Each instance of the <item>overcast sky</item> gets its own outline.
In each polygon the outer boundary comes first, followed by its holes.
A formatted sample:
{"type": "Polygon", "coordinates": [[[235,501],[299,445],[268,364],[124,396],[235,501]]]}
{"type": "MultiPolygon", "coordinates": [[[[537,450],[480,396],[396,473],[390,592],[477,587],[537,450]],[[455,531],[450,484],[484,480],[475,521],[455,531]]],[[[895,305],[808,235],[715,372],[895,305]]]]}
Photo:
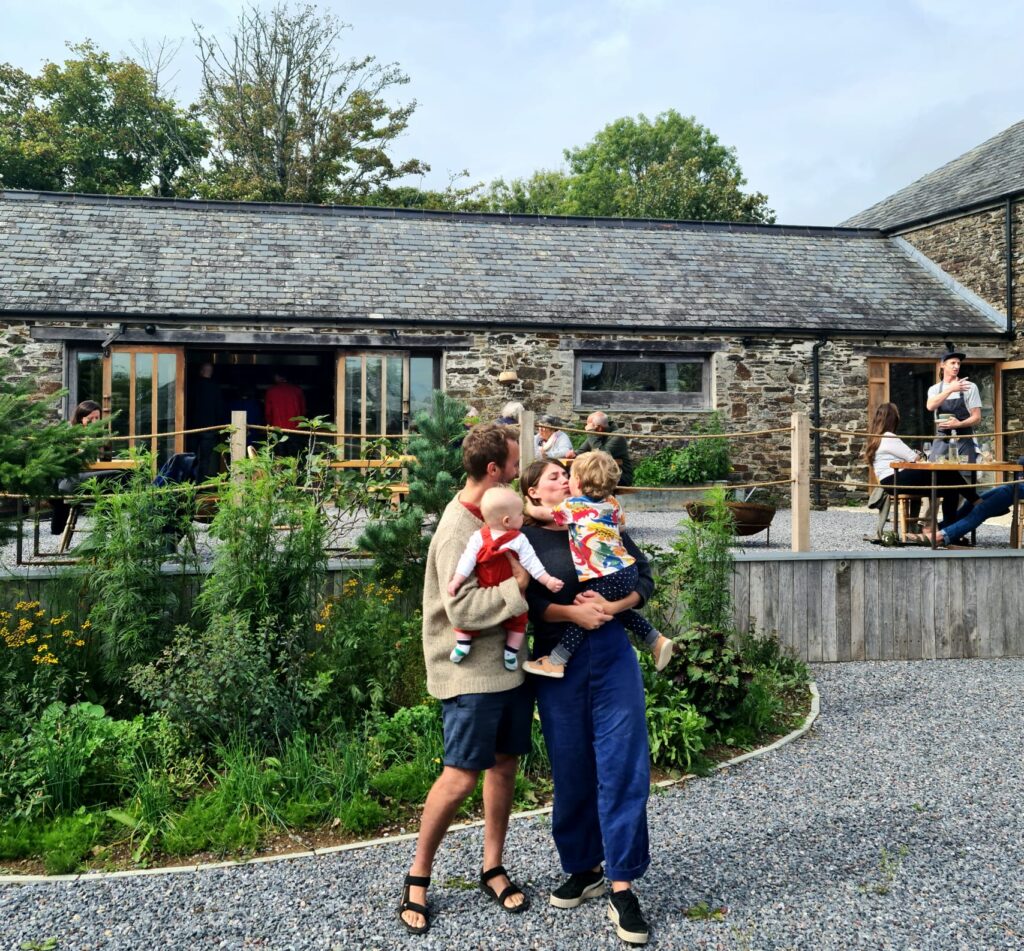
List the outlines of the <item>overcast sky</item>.
{"type": "MultiPolygon", "coordinates": [[[[412,80],[400,93],[420,103],[394,155],[421,158],[433,167],[423,186],[444,187],[449,173],[468,168],[474,181],[530,175],[536,169],[561,167],[563,148],[585,144],[604,125],[620,116],[655,115],[669,107],[696,117],[736,151],[751,188],[766,193],[782,224],[833,224],[872,204],[1024,117],[1024,72],[1019,63],[1024,11],[1022,0],[630,0],[374,0],[332,0],[319,5],[351,24],[344,56],[368,54],[399,63],[412,80]]],[[[190,102],[199,87],[191,21],[226,38],[238,18],[240,0],[0,0],[0,59],[35,73],[44,61],[64,59],[64,42],[90,38],[110,53],[131,55],[133,41],[186,38],[177,62],[178,98],[190,102]]]]}

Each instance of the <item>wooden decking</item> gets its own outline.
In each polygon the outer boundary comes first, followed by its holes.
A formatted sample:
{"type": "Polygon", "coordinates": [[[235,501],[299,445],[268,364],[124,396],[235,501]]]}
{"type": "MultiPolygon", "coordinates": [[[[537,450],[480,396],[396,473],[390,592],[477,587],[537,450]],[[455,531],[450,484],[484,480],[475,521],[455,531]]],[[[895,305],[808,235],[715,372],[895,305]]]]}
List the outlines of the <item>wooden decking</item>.
{"type": "Polygon", "coordinates": [[[760,633],[774,632],[802,658],[809,661],[896,660],[1024,656],[1024,554],[1011,551],[933,552],[922,549],[911,552],[791,553],[737,556],[733,581],[734,617],[740,630],[754,625],[760,633]]]}

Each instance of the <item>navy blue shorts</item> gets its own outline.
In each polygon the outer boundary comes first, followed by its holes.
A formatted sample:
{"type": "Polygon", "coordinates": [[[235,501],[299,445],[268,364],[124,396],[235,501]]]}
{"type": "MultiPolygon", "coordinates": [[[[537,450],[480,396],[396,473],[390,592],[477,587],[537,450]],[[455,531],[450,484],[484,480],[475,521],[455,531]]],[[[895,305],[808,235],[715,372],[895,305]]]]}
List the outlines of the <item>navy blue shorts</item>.
{"type": "Polygon", "coordinates": [[[502,692],[466,694],[442,701],[444,745],[444,765],[469,770],[486,770],[495,765],[497,753],[515,756],[525,755],[531,748],[531,731],[533,715],[533,693],[530,685],[525,683],[516,688],[502,692]]]}

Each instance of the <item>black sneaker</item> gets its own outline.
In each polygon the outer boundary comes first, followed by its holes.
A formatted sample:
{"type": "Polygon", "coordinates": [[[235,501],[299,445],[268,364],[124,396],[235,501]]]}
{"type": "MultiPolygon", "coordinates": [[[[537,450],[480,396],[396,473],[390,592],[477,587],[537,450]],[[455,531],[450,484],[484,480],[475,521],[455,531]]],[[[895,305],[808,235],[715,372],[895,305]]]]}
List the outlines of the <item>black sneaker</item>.
{"type": "Polygon", "coordinates": [[[631,944],[641,945],[647,943],[649,934],[649,927],[640,907],[639,901],[631,888],[613,893],[610,898],[608,913],[609,918],[615,923],[617,935],[623,940],[631,944]]]}
{"type": "Polygon", "coordinates": [[[603,895],[606,889],[603,870],[599,870],[573,874],[560,886],[551,893],[550,904],[556,907],[569,909],[577,907],[585,901],[603,895]]]}

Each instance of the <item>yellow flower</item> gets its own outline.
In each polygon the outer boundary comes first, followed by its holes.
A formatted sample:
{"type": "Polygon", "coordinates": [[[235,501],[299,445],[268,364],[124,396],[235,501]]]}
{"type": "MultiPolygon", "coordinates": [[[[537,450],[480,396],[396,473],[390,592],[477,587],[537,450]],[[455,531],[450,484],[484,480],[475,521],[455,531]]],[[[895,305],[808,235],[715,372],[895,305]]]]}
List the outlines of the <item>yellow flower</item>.
{"type": "Polygon", "coordinates": [[[87,619],[81,626],[81,630],[86,630],[92,627],[91,620],[87,619]]]}
{"type": "Polygon", "coordinates": [[[315,626],[315,631],[318,633],[323,632],[325,629],[325,625],[318,622],[315,626]]]}
{"type": "Polygon", "coordinates": [[[75,647],[81,647],[85,645],[85,641],[80,639],[74,642],[75,647]]]}
{"type": "Polygon", "coordinates": [[[33,636],[26,638],[26,643],[31,644],[35,643],[37,640],[37,638],[34,634],[33,636]]]}
{"type": "Polygon", "coordinates": [[[46,612],[41,609],[35,612],[35,617],[40,618],[44,617],[46,612]]]}

